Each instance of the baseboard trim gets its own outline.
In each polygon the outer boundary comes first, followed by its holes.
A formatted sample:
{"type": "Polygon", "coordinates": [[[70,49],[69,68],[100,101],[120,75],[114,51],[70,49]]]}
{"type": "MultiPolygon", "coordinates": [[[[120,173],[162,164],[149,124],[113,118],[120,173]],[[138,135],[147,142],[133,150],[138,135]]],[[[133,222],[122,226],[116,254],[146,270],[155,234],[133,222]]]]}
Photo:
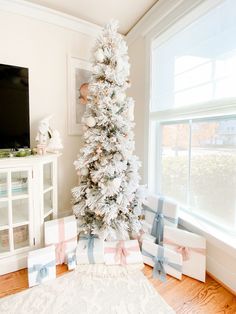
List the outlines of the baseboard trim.
{"type": "Polygon", "coordinates": [[[235,296],[236,296],[236,291],[235,291],[228,286],[224,283],[211,273],[211,272],[208,271],[206,272],[207,274],[208,275],[217,282],[224,288],[235,296]]]}

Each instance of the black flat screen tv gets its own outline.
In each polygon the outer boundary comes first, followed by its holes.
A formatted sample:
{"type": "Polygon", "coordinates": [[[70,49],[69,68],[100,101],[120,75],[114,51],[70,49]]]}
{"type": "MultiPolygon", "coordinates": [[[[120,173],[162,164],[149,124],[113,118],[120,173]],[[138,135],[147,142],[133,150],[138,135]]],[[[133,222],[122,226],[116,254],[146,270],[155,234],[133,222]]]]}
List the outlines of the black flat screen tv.
{"type": "Polygon", "coordinates": [[[9,65],[0,64],[0,149],[16,149],[30,147],[30,136],[29,113],[29,93],[28,70],[27,68],[9,65]]]}

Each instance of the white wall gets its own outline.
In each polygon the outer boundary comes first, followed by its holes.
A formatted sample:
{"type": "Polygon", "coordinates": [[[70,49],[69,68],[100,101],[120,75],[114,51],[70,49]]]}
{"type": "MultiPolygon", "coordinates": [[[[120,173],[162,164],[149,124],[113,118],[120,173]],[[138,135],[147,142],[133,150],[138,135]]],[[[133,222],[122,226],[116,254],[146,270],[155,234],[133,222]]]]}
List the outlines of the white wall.
{"type": "MultiPolygon", "coordinates": [[[[52,114],[54,115],[52,122],[53,127],[57,128],[61,134],[64,147],[63,154],[59,160],[59,211],[63,212],[71,208],[71,189],[76,183],[76,176],[73,164],[79,150],[81,139],[79,136],[69,136],[67,129],[67,55],[72,55],[76,57],[89,60],[90,55],[90,51],[95,39],[94,34],[91,35],[85,34],[84,30],[80,32],[78,26],[78,31],[74,31],[67,28],[54,25],[53,24],[28,17],[4,11],[0,8],[0,63],[23,66],[29,68],[30,119],[31,123],[31,142],[32,148],[35,144],[35,138],[38,121],[45,116],[52,114]]],[[[95,33],[99,30],[94,25],[95,33]]]]}
{"type": "Polygon", "coordinates": [[[145,175],[146,169],[144,161],[145,159],[145,151],[146,131],[147,131],[145,123],[146,119],[145,118],[146,110],[144,87],[145,89],[145,47],[143,38],[139,38],[135,41],[129,45],[129,49],[128,53],[130,57],[131,68],[130,79],[131,83],[131,87],[128,91],[128,95],[133,97],[135,101],[135,108],[134,112],[135,120],[135,153],[140,159],[142,163],[142,167],[140,170],[140,174],[142,179],[142,183],[148,183],[145,179],[145,175]]]}
{"type": "MultiPolygon", "coordinates": [[[[144,183],[147,183],[148,155],[147,151],[148,149],[147,143],[148,139],[148,118],[147,120],[149,101],[149,80],[150,72],[149,68],[150,56],[150,39],[160,34],[170,25],[174,24],[174,22],[193,8],[193,7],[205,2],[204,0],[196,0],[193,2],[186,0],[181,1],[177,0],[159,0],[158,2],[131,31],[127,36],[131,66],[131,80],[132,86],[128,93],[136,100],[135,113],[136,131],[136,152],[140,157],[143,163],[143,171],[144,183]]],[[[206,228],[200,228],[198,223],[191,223],[181,218],[182,225],[189,230],[205,236],[207,240],[207,271],[236,293],[236,273],[235,269],[236,261],[236,249],[235,245],[226,241],[223,242],[220,237],[210,235],[206,228]]],[[[208,1],[209,5],[214,5],[213,1],[208,1]]]]}

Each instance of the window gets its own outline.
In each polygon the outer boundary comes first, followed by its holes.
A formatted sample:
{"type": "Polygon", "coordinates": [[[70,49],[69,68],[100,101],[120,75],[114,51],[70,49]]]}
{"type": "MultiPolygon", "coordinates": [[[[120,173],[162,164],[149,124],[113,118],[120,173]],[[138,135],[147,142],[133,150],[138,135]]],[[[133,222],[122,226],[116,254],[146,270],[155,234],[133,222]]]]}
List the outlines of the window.
{"type": "Polygon", "coordinates": [[[236,2],[232,0],[226,0],[186,26],[184,21],[178,21],[184,26],[174,33],[175,26],[160,38],[156,38],[152,44],[152,73],[150,119],[149,185],[152,191],[168,196],[178,201],[189,212],[221,228],[236,232],[236,86],[236,2]]]}

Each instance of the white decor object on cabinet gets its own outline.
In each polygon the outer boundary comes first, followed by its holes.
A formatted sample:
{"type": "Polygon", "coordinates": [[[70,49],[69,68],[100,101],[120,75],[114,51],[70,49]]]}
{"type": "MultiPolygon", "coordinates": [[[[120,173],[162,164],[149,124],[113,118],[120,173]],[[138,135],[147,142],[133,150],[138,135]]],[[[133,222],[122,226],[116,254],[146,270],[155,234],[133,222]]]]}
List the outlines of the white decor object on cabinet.
{"type": "Polygon", "coordinates": [[[41,156],[16,157],[0,159],[0,275],[27,267],[27,258],[28,252],[34,249],[42,247],[44,243],[44,230],[43,226],[45,221],[57,218],[57,164],[58,154],[48,154],[41,156]]]}

